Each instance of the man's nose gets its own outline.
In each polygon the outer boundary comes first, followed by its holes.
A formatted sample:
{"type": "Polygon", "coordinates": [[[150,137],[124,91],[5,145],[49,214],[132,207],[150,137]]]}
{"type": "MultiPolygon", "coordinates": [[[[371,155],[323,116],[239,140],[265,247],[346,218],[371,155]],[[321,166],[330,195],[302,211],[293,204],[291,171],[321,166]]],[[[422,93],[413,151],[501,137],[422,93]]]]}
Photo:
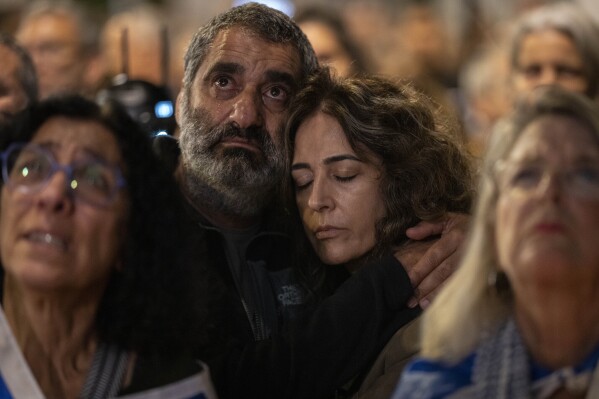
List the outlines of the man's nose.
{"type": "Polygon", "coordinates": [[[538,84],[539,86],[548,85],[553,85],[557,83],[558,76],[556,71],[555,68],[550,67],[547,67],[543,68],[539,77],[538,84]]]}
{"type": "Polygon", "coordinates": [[[237,125],[239,128],[246,129],[250,127],[261,127],[263,124],[262,108],[261,99],[254,91],[248,88],[239,93],[236,97],[229,117],[230,121],[237,125]]]}

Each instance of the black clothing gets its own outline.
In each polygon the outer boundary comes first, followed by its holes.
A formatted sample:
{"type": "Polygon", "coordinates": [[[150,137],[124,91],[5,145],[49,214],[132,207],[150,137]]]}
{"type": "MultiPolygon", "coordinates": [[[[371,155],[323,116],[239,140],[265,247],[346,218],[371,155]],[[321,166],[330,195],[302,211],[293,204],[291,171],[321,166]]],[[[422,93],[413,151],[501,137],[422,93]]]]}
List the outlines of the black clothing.
{"type": "Polygon", "coordinates": [[[261,231],[249,242],[245,251],[249,274],[261,274],[259,280],[268,282],[266,292],[263,284],[259,284],[260,291],[255,293],[271,304],[262,308],[276,313],[262,316],[252,311],[247,312],[247,302],[239,292],[225,252],[226,244],[220,230],[209,225],[196,214],[196,241],[201,252],[197,255],[218,276],[226,294],[227,317],[216,331],[226,337],[226,349],[222,355],[208,356],[200,350],[197,356],[208,363],[219,398],[318,398],[330,396],[335,389],[368,367],[395,331],[415,317],[418,312],[404,306],[413,292],[407,273],[391,254],[378,264],[367,265],[344,282],[335,293],[313,308],[307,310],[302,289],[296,281],[288,259],[291,240],[282,233],[261,231]],[[263,326],[269,333],[268,339],[256,340],[255,325],[263,326]]]}
{"type": "Polygon", "coordinates": [[[189,203],[187,207],[192,222],[197,253],[191,258],[202,264],[220,300],[216,306],[220,312],[209,327],[213,330],[213,338],[196,349],[196,356],[209,364],[213,381],[220,399],[254,398],[267,399],[283,399],[287,398],[314,399],[329,397],[346,382],[365,373],[396,330],[413,319],[419,313],[419,309],[407,309],[406,304],[413,292],[409,278],[399,262],[391,255],[375,264],[366,265],[340,285],[333,295],[314,305],[306,303],[306,294],[295,274],[290,260],[293,242],[283,231],[279,222],[290,217],[265,206],[265,219],[253,237],[231,239],[231,233],[210,225],[189,203]]]}
{"type": "Polygon", "coordinates": [[[163,355],[150,355],[146,354],[137,356],[133,371],[131,383],[124,389],[119,392],[119,396],[145,391],[177,382],[202,372],[203,368],[201,364],[193,360],[187,355],[174,355],[167,357],[163,355]]]}

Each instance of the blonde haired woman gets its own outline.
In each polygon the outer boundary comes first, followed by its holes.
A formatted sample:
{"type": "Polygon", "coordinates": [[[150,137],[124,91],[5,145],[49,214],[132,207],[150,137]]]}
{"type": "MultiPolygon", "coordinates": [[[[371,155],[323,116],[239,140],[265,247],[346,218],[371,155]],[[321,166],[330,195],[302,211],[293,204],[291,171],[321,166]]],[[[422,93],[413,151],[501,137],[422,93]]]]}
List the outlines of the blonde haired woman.
{"type": "Polygon", "coordinates": [[[595,105],[582,96],[554,87],[537,90],[529,102],[520,106],[496,133],[485,162],[471,238],[461,267],[425,315],[421,358],[411,364],[402,377],[393,398],[599,398],[599,375],[596,368],[599,357],[599,248],[596,243],[599,232],[599,113],[595,105]]]}

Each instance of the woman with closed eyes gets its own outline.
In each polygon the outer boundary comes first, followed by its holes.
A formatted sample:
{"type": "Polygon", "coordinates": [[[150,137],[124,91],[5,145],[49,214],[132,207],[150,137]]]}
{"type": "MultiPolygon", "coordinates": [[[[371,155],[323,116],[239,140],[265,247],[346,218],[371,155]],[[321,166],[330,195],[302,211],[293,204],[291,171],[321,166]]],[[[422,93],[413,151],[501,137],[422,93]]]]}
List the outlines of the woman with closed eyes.
{"type": "MultiPolygon", "coordinates": [[[[309,83],[295,98],[285,136],[287,152],[290,160],[288,198],[299,229],[304,233],[298,243],[298,272],[315,302],[335,291],[341,282],[368,265],[371,260],[395,262],[394,253],[404,247],[419,244],[408,241],[405,230],[420,221],[434,220],[450,212],[468,212],[472,194],[471,181],[472,173],[469,161],[460,147],[443,128],[433,111],[429,100],[405,85],[398,85],[376,77],[336,78],[324,69],[310,79],[309,83]]],[[[413,334],[416,327],[399,329],[418,317],[419,310],[410,308],[407,302],[413,290],[407,276],[404,285],[398,287],[398,293],[406,298],[406,309],[398,313],[390,331],[379,338],[381,350],[394,333],[399,332],[376,362],[393,366],[373,371],[364,379],[366,370],[351,383],[340,388],[338,394],[357,394],[361,397],[386,397],[390,394],[401,366],[417,349],[404,343],[403,334],[413,334]]],[[[351,312],[351,309],[338,309],[339,312],[351,312]]]]}

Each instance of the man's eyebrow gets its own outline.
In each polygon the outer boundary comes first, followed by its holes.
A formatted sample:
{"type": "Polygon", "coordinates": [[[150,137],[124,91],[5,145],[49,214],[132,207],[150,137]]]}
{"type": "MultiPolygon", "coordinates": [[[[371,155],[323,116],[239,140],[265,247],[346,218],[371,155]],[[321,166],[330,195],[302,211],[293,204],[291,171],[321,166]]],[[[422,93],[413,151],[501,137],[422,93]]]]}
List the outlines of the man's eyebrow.
{"type": "MultiPolygon", "coordinates": [[[[354,161],[362,163],[363,161],[357,157],[353,155],[349,154],[340,154],[342,155],[337,155],[325,158],[323,162],[325,165],[329,165],[333,163],[348,160],[354,161]]],[[[291,166],[291,170],[309,169],[309,163],[296,163],[291,166]]]]}
{"type": "Polygon", "coordinates": [[[244,72],[245,68],[241,65],[237,63],[227,62],[218,62],[212,65],[205,75],[203,81],[209,80],[210,76],[211,76],[215,73],[238,74],[244,72]]]}
{"type": "Polygon", "coordinates": [[[267,70],[266,75],[268,81],[273,82],[282,82],[288,86],[292,89],[297,89],[297,79],[294,78],[292,74],[285,72],[273,70],[267,70]]]}

